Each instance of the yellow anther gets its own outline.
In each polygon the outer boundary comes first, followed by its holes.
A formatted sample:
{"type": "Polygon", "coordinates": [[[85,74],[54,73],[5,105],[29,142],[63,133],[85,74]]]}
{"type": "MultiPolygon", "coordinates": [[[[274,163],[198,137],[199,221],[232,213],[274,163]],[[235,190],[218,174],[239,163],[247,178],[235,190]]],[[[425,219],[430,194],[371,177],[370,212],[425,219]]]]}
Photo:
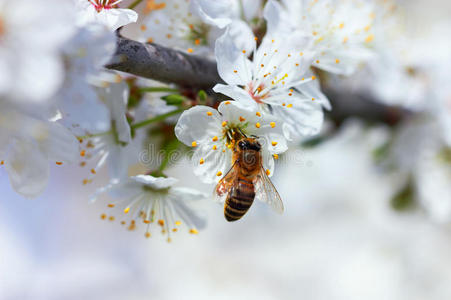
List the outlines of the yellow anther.
{"type": "Polygon", "coordinates": [[[216,175],[219,176],[223,175],[222,174],[221,170],[220,172],[219,170],[216,175]]]}
{"type": "Polygon", "coordinates": [[[262,69],[264,66],[264,64],[261,64],[262,69]]]}
{"type": "Polygon", "coordinates": [[[4,165],[4,161],[2,161],[4,160],[0,161],[0,165],[4,165]]]}
{"type": "Polygon", "coordinates": [[[282,106],[286,106],[286,103],[282,103],[282,106]]]}
{"type": "Polygon", "coordinates": [[[92,174],[96,174],[96,173],[95,169],[92,169],[90,170],[92,174]]]}
{"type": "Polygon", "coordinates": [[[372,27],[369,25],[368,25],[364,27],[364,29],[367,33],[370,29],[372,27]]]}
{"type": "Polygon", "coordinates": [[[191,145],[193,146],[191,147],[196,147],[197,146],[197,142],[195,141],[193,141],[191,145]]]}
{"type": "Polygon", "coordinates": [[[246,52],[246,50],[242,50],[242,53],[245,54],[246,52]]]}
{"type": "Polygon", "coordinates": [[[159,219],[158,221],[158,225],[163,226],[164,226],[164,220],[163,219],[159,219]]]}
{"type": "Polygon", "coordinates": [[[295,66],[299,66],[299,63],[296,63],[295,66]]]}
{"type": "Polygon", "coordinates": [[[239,118],[240,122],[244,122],[246,119],[241,116],[239,118]]]}
{"type": "Polygon", "coordinates": [[[278,143],[274,141],[271,142],[272,146],[276,146],[278,143]]]}
{"type": "Polygon", "coordinates": [[[256,115],[260,117],[261,117],[261,113],[260,112],[256,112],[256,115]]]}
{"type": "Polygon", "coordinates": [[[142,221],[144,222],[142,223],[149,224],[151,223],[151,221],[146,219],[142,221]]]}
{"type": "Polygon", "coordinates": [[[344,23],[340,23],[339,26],[340,29],[343,29],[344,27],[344,23]]]}
{"type": "Polygon", "coordinates": [[[108,204],[107,206],[110,208],[114,208],[115,206],[115,204],[108,204]]]}
{"type": "Polygon", "coordinates": [[[177,232],[178,229],[177,228],[173,228],[172,230],[173,232],[177,232]]]}
{"type": "Polygon", "coordinates": [[[178,226],[181,225],[181,221],[176,221],[175,224],[176,225],[178,226]]]}
{"type": "Polygon", "coordinates": [[[279,158],[278,154],[273,154],[274,159],[278,160],[277,159],[279,158]]]}
{"type": "Polygon", "coordinates": [[[369,43],[373,41],[374,40],[374,36],[375,35],[371,34],[370,35],[369,34],[365,40],[366,43],[369,43]]]}
{"type": "Polygon", "coordinates": [[[201,158],[199,162],[200,165],[201,163],[201,165],[205,163],[203,162],[205,162],[203,158],[201,158]]]}
{"type": "Polygon", "coordinates": [[[232,102],[229,101],[226,101],[225,104],[228,105],[232,102]]]}
{"type": "Polygon", "coordinates": [[[124,209],[124,213],[126,213],[126,214],[130,211],[130,207],[128,207],[124,209]]]}
{"type": "Polygon", "coordinates": [[[125,221],[121,221],[120,223],[121,225],[125,225],[127,223],[125,221]]]}
{"type": "Polygon", "coordinates": [[[312,76],[311,79],[314,80],[316,79],[316,76],[312,76]]]}
{"type": "Polygon", "coordinates": [[[193,53],[194,50],[192,48],[188,48],[187,51],[189,53],[193,53]]]}
{"type": "Polygon", "coordinates": [[[198,231],[197,230],[193,228],[194,229],[190,229],[189,233],[194,234],[198,234],[198,231]]]}
{"type": "Polygon", "coordinates": [[[287,108],[289,108],[293,107],[293,104],[289,104],[288,103],[287,108]]]}
{"type": "Polygon", "coordinates": [[[225,127],[227,125],[227,121],[223,121],[222,123],[222,127],[225,127]]]}
{"type": "Polygon", "coordinates": [[[146,238],[150,238],[151,236],[150,232],[146,232],[145,235],[146,238]]]}
{"type": "Polygon", "coordinates": [[[292,96],[292,93],[289,93],[288,96],[292,96]]]}
{"type": "Polygon", "coordinates": [[[258,121],[255,125],[256,128],[260,128],[261,126],[261,125],[258,121]]]}
{"type": "Polygon", "coordinates": [[[144,31],[147,29],[146,24],[145,26],[144,24],[140,26],[140,28],[143,32],[144,31]]]}
{"type": "Polygon", "coordinates": [[[84,157],[86,155],[86,151],[85,150],[81,150],[80,152],[80,156],[84,157]]]}
{"type": "Polygon", "coordinates": [[[218,141],[218,137],[216,136],[215,135],[212,139],[212,141],[215,141],[213,142],[218,141]]]}
{"type": "Polygon", "coordinates": [[[343,43],[347,43],[348,39],[348,37],[344,37],[343,42],[343,43]]]}
{"type": "Polygon", "coordinates": [[[210,112],[207,112],[208,117],[209,116],[212,116],[212,112],[208,111],[210,112]]]}
{"type": "Polygon", "coordinates": [[[56,164],[58,165],[62,165],[64,163],[57,161],[56,164]]]}
{"type": "Polygon", "coordinates": [[[341,60],[337,59],[335,60],[336,64],[339,64],[341,62],[339,61],[341,60]]]}
{"type": "Polygon", "coordinates": [[[114,221],[115,219],[115,217],[114,216],[110,216],[109,219],[109,221],[114,221]]]}
{"type": "Polygon", "coordinates": [[[270,173],[270,170],[268,169],[267,168],[266,173],[269,177],[270,173]]]}
{"type": "Polygon", "coordinates": [[[303,56],[303,52],[300,52],[300,56],[303,56]]]}
{"type": "Polygon", "coordinates": [[[276,123],[274,122],[270,122],[270,125],[273,129],[276,125],[276,123]]]}
{"type": "Polygon", "coordinates": [[[237,70],[232,71],[235,73],[237,73],[237,70]]]}
{"type": "Polygon", "coordinates": [[[316,63],[319,64],[321,62],[318,60],[316,60],[316,63]]]}
{"type": "Polygon", "coordinates": [[[316,100],[314,99],[316,98],[312,98],[312,101],[316,100]]]}
{"type": "Polygon", "coordinates": [[[217,146],[215,144],[212,148],[213,150],[217,150],[217,146]]]}
{"type": "Polygon", "coordinates": [[[107,217],[107,215],[105,214],[101,214],[100,218],[103,220],[105,220],[107,217]]]}
{"type": "Polygon", "coordinates": [[[200,43],[200,39],[196,39],[195,42],[196,45],[199,45],[200,43]]]}

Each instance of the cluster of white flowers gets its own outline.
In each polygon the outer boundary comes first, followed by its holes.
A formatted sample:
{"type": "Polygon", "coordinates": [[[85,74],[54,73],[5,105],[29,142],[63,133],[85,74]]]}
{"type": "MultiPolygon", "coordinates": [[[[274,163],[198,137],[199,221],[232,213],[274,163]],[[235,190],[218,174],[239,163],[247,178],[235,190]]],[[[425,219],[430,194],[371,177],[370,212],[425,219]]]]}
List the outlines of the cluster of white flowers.
{"type": "MultiPolygon", "coordinates": [[[[232,166],[235,144],[243,137],[257,137],[262,147],[263,167],[269,177],[275,173],[275,160],[290,147],[320,133],[324,120],[324,111],[333,109],[319,83],[339,84],[342,89],[359,89],[374,95],[384,104],[402,105],[414,114],[395,129],[389,144],[390,156],[405,176],[407,184],[417,183],[420,202],[435,215],[451,220],[451,192],[447,181],[450,177],[451,129],[450,89],[445,80],[448,66],[442,63],[450,54],[419,59],[420,51],[411,51],[411,57],[404,57],[399,45],[395,13],[391,1],[365,0],[267,0],[178,0],[134,2],[129,8],[121,7],[123,0],[0,0],[0,165],[4,168],[15,191],[27,197],[36,197],[46,188],[51,165],[76,164],[88,170],[81,183],[88,186],[104,165],[108,166],[110,184],[96,192],[94,199],[107,190],[118,202],[109,202],[108,207],[120,206],[125,214],[131,215],[131,222],[121,221],[130,229],[136,229],[138,220],[146,225],[145,237],[150,237],[150,224],[156,221],[165,233],[176,232],[183,223],[194,234],[204,223],[189,202],[207,197],[198,191],[173,186],[177,180],[164,175],[171,149],[178,149],[177,139],[194,150],[192,157],[194,174],[206,183],[217,183],[232,166]],[[139,41],[158,44],[215,61],[221,80],[207,93],[194,87],[180,87],[145,81],[132,75],[104,69],[116,51],[116,37],[121,27],[136,22],[139,29],[134,38],[139,41]],[[156,169],[134,168],[147,143],[158,144],[165,154],[156,169]],[[437,197],[437,191],[445,190],[449,196],[437,197]],[[433,168],[435,180],[427,175],[433,168]],[[213,91],[222,96],[212,98],[213,91]]],[[[104,214],[101,219],[115,220],[116,216],[104,214]]],[[[415,41],[403,41],[403,47],[415,45],[415,41]]]]}

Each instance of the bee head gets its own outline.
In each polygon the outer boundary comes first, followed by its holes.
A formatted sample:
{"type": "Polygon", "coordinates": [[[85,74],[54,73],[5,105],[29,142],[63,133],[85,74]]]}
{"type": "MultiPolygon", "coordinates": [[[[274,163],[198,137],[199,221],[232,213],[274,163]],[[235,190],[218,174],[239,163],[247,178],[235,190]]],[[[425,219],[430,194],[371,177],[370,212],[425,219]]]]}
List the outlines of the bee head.
{"type": "Polygon", "coordinates": [[[238,142],[238,146],[240,150],[249,150],[260,151],[261,147],[260,143],[255,139],[253,138],[243,138],[238,142]]]}

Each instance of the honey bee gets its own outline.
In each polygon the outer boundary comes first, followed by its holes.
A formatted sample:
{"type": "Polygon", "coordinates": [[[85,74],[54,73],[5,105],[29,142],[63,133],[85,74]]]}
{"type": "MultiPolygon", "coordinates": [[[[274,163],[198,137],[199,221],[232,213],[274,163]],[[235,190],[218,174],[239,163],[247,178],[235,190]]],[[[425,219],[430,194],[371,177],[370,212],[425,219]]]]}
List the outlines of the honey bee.
{"type": "Polygon", "coordinates": [[[231,168],[219,182],[215,189],[215,197],[222,203],[225,199],[224,208],[224,215],[226,220],[230,222],[238,220],[244,216],[251,206],[256,198],[270,205],[276,212],[283,213],[283,203],[277,191],[271,182],[262,164],[262,158],[261,145],[256,138],[243,137],[236,143],[233,149],[233,164],[231,168]]]}

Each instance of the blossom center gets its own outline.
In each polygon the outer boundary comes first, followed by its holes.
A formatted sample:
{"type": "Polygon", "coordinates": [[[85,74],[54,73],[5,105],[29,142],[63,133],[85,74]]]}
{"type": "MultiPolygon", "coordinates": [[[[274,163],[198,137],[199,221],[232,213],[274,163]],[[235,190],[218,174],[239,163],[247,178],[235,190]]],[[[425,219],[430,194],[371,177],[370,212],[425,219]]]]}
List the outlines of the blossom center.
{"type": "Polygon", "coordinates": [[[94,7],[99,14],[103,9],[109,10],[107,9],[117,8],[118,6],[117,4],[123,0],[89,0],[90,2],[94,7]]]}
{"type": "Polygon", "coordinates": [[[263,83],[261,84],[256,88],[254,88],[254,83],[252,82],[248,84],[248,85],[245,89],[249,94],[256,102],[260,104],[263,103],[261,100],[269,96],[269,92],[264,90],[266,89],[265,88],[263,83]],[[261,94],[260,94],[263,90],[265,92],[261,94]]]}
{"type": "Polygon", "coordinates": [[[235,146],[236,142],[242,139],[246,134],[245,135],[246,128],[249,124],[246,122],[242,124],[227,124],[223,129],[223,139],[225,143],[225,144],[228,148],[232,148],[235,146]]]}

